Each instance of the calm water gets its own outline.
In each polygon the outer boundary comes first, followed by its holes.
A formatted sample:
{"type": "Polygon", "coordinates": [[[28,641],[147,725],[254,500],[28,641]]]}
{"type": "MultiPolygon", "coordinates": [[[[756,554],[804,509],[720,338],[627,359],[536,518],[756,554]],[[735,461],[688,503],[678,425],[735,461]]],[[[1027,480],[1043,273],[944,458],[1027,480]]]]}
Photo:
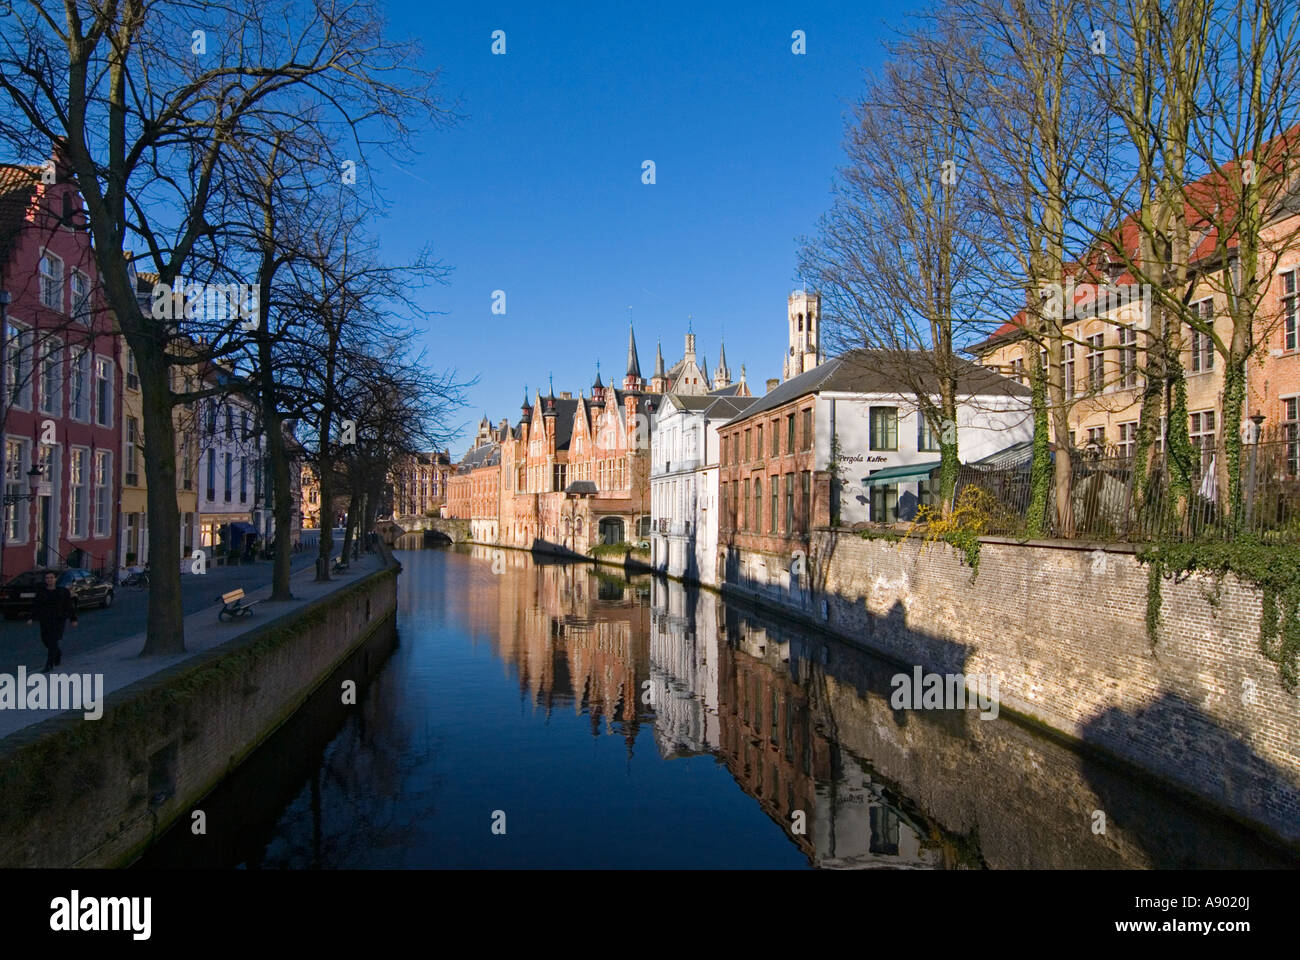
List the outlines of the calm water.
{"type": "Polygon", "coordinates": [[[193,837],[187,819],[161,839],[140,865],[269,868],[426,867],[893,867],[914,868],[1295,866],[1249,834],[1004,719],[981,722],[971,711],[895,711],[889,706],[890,678],[899,669],[840,642],[678,584],[649,578],[627,580],[583,566],[537,563],[524,553],[503,552],[504,569],[485,548],[400,552],[398,645],[387,658],[375,653],[342,669],[368,678],[356,706],[342,706],[336,677],[200,807],[207,813],[208,835],[193,837]],[[1097,810],[1105,812],[1106,833],[1092,832],[1097,810]]]}

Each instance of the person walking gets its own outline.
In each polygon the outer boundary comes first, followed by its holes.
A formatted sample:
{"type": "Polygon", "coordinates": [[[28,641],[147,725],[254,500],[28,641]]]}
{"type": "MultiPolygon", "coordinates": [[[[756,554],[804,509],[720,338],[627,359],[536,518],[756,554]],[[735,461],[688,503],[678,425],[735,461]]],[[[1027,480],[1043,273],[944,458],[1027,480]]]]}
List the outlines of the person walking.
{"type": "Polygon", "coordinates": [[[50,571],[45,573],[43,585],[37,588],[31,618],[26,622],[31,623],[33,619],[39,621],[41,640],[47,650],[47,659],[42,671],[47,672],[62,661],[60,645],[66,624],[69,620],[74,627],[78,624],[76,609],[71,593],[66,587],[57,587],[57,573],[50,571]]]}

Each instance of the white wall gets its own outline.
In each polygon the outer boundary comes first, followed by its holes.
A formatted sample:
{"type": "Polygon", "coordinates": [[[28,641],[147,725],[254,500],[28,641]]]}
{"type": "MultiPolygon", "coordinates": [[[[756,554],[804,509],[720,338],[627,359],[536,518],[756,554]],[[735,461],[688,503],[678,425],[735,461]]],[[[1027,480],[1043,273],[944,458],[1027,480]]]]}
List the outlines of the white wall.
{"type": "MultiPolygon", "coordinates": [[[[939,460],[939,451],[918,451],[919,414],[914,398],[893,394],[851,394],[826,392],[817,397],[815,419],[817,469],[827,469],[829,463],[832,404],[845,469],[840,514],[842,524],[870,520],[871,487],[863,482],[869,474],[880,469],[939,460]],[[873,405],[898,407],[898,449],[891,451],[870,450],[870,409],[873,405]]],[[[958,455],[962,464],[978,460],[1014,444],[1032,439],[1033,427],[1028,398],[987,395],[958,397],[957,424],[958,455]]],[[[919,482],[899,484],[899,498],[918,496],[919,482]]]]}

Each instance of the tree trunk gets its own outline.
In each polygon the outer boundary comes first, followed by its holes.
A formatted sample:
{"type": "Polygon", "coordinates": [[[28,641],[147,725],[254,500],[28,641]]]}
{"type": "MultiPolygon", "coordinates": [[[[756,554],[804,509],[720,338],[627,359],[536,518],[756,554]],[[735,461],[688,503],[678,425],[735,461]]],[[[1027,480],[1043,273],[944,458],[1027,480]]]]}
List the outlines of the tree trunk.
{"type": "Polygon", "coordinates": [[[1033,443],[1030,476],[1030,498],[1027,516],[1027,533],[1030,538],[1042,538],[1047,534],[1046,525],[1048,494],[1051,484],[1051,470],[1049,416],[1046,398],[1046,379],[1036,342],[1030,341],[1033,354],[1031,407],[1034,421],[1033,443]]]}
{"type": "Polygon", "coordinates": [[[141,381],[150,550],[151,564],[146,640],[141,655],[175,654],[185,651],[180,559],[180,520],[177,501],[175,429],[168,368],[162,361],[161,351],[136,350],[137,371],[141,381]]]}
{"type": "Polygon", "coordinates": [[[321,498],[320,520],[320,534],[318,556],[322,561],[316,580],[321,582],[330,580],[333,543],[333,525],[335,521],[333,506],[334,493],[333,460],[325,451],[327,440],[321,440],[321,452],[317,462],[320,498],[321,498]]]}

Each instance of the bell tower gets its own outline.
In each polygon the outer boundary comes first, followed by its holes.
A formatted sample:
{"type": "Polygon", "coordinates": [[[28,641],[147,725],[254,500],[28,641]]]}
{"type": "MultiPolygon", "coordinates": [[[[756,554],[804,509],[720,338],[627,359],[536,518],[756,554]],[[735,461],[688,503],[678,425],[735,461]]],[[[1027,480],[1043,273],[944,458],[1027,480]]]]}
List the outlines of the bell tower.
{"type": "Polygon", "coordinates": [[[798,289],[789,295],[787,307],[788,331],[788,348],[783,367],[783,380],[791,379],[819,365],[822,356],[820,348],[821,301],[819,293],[798,289]]]}

